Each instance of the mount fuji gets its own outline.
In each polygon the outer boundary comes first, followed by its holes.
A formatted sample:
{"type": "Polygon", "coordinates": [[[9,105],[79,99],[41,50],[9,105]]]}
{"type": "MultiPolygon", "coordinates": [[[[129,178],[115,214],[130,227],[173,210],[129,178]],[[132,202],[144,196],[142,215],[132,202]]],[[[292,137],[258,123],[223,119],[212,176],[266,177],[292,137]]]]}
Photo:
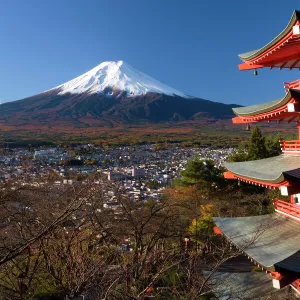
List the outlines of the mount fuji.
{"type": "Polygon", "coordinates": [[[153,78],[135,69],[123,61],[110,61],[102,63],[79,77],[39,94],[30,97],[0,105],[0,123],[12,125],[24,125],[67,124],[75,126],[98,126],[118,124],[136,124],[193,120],[198,120],[203,118],[216,119],[227,119],[233,116],[231,108],[237,106],[223,104],[189,96],[160,82],[153,78]]]}
{"type": "Polygon", "coordinates": [[[74,94],[89,93],[87,94],[102,93],[107,89],[111,89],[116,92],[120,91],[125,92],[130,96],[134,96],[143,95],[149,93],[153,93],[169,95],[173,96],[176,95],[183,97],[188,97],[180,92],[133,68],[123,61],[118,61],[116,62],[104,62],[86,73],[70,81],[55,88],[53,88],[62,90],[58,93],[61,95],[69,93],[74,94]]]}

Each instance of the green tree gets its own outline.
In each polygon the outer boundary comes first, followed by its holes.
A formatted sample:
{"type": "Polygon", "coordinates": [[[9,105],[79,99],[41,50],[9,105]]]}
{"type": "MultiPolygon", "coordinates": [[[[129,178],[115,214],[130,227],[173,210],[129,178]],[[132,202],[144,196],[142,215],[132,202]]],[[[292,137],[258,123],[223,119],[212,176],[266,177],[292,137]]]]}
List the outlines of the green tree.
{"type": "Polygon", "coordinates": [[[280,154],[281,154],[281,150],[280,143],[281,136],[280,133],[278,133],[274,135],[268,135],[265,140],[265,143],[268,154],[268,157],[276,156],[280,154]]]}
{"type": "Polygon", "coordinates": [[[214,162],[210,160],[206,160],[204,161],[199,159],[199,157],[195,157],[194,159],[187,162],[186,168],[185,170],[181,172],[182,178],[181,180],[177,181],[177,183],[184,185],[192,185],[202,183],[209,183],[210,186],[214,183],[219,181],[221,177],[221,171],[217,168],[214,166],[214,162]]]}
{"type": "Polygon", "coordinates": [[[250,138],[248,143],[244,142],[240,143],[236,152],[230,155],[228,159],[231,162],[237,162],[255,160],[261,159],[278,155],[281,153],[280,144],[279,145],[280,134],[267,136],[267,138],[264,138],[258,125],[252,129],[250,138]]]}
{"type": "Polygon", "coordinates": [[[265,142],[265,138],[263,136],[259,127],[260,126],[257,126],[252,129],[252,130],[249,143],[248,152],[248,160],[253,160],[262,159],[268,157],[268,153],[265,142]]]}
{"type": "Polygon", "coordinates": [[[248,159],[248,155],[247,144],[245,142],[241,142],[238,146],[237,151],[230,154],[228,158],[228,161],[231,162],[238,162],[247,161],[248,159]]]}
{"type": "Polygon", "coordinates": [[[152,181],[148,181],[146,184],[147,187],[151,189],[157,189],[161,187],[163,185],[161,184],[156,180],[151,180],[152,181]]]}

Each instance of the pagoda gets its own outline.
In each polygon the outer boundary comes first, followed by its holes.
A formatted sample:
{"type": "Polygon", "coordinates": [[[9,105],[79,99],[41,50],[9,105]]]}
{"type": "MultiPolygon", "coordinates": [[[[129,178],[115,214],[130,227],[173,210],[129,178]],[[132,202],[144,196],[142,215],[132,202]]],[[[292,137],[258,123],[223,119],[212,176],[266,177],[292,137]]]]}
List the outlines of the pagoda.
{"type": "MultiPolygon", "coordinates": [[[[244,252],[255,264],[268,273],[273,276],[273,287],[279,289],[289,285],[300,294],[300,79],[292,82],[284,82],[285,94],[283,98],[262,104],[245,107],[233,108],[236,117],[232,118],[234,124],[247,124],[267,121],[280,123],[284,122],[293,123],[297,126],[299,134],[298,140],[280,140],[282,153],[278,156],[259,160],[242,162],[226,163],[225,166],[227,170],[223,176],[228,179],[234,179],[255,185],[271,189],[280,189],[281,195],[289,197],[289,201],[274,199],[275,213],[266,215],[248,217],[228,218],[214,218],[216,226],[215,232],[223,235],[244,252]]],[[[264,68],[277,68],[300,69],[300,11],[295,11],[285,29],[268,44],[259,49],[239,55],[243,63],[239,65],[239,70],[253,70],[257,75],[257,69],[264,68]]]]}

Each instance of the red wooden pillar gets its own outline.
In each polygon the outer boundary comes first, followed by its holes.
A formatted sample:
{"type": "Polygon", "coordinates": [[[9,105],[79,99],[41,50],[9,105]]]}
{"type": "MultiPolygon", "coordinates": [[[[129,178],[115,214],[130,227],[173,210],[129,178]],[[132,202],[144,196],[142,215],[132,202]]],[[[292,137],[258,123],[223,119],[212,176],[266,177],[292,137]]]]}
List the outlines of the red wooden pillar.
{"type": "Polygon", "coordinates": [[[295,202],[294,196],[296,195],[291,195],[290,198],[290,203],[292,204],[296,203],[295,202]]]}

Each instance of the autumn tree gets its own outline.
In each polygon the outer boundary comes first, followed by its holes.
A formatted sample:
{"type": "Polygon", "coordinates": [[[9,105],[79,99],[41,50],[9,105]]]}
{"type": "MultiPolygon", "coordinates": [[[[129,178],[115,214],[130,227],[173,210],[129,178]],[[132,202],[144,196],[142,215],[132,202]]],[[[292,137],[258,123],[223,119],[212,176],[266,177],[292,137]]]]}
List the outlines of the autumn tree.
{"type": "Polygon", "coordinates": [[[47,280],[42,279],[45,274],[45,259],[43,250],[46,242],[50,239],[56,231],[64,227],[65,222],[70,221],[74,215],[81,211],[88,200],[92,198],[96,190],[85,186],[67,186],[53,187],[53,184],[47,184],[35,182],[35,184],[19,185],[15,184],[5,185],[1,186],[0,198],[1,216],[2,218],[0,236],[0,296],[4,297],[9,295],[15,299],[26,299],[40,289],[47,280]]]}
{"type": "Polygon", "coordinates": [[[40,182],[23,186],[11,185],[2,186],[0,193],[0,211],[2,219],[0,235],[0,298],[23,299],[44,299],[51,297],[75,299],[82,295],[92,299],[142,299],[151,295],[158,299],[197,299],[201,296],[210,292],[209,280],[204,274],[204,268],[210,272],[215,272],[222,262],[239,254],[239,250],[233,249],[225,240],[213,234],[211,217],[216,208],[214,193],[221,193],[218,184],[220,171],[214,170],[212,164],[196,163],[186,175],[190,184],[176,186],[176,189],[167,189],[161,201],[151,199],[143,201],[132,201],[120,185],[100,178],[97,184],[85,180],[72,186],[66,185],[55,186],[51,183],[40,182]],[[107,208],[106,204],[110,193],[115,194],[115,208],[107,208]],[[192,184],[195,173],[199,180],[192,184]]]}

